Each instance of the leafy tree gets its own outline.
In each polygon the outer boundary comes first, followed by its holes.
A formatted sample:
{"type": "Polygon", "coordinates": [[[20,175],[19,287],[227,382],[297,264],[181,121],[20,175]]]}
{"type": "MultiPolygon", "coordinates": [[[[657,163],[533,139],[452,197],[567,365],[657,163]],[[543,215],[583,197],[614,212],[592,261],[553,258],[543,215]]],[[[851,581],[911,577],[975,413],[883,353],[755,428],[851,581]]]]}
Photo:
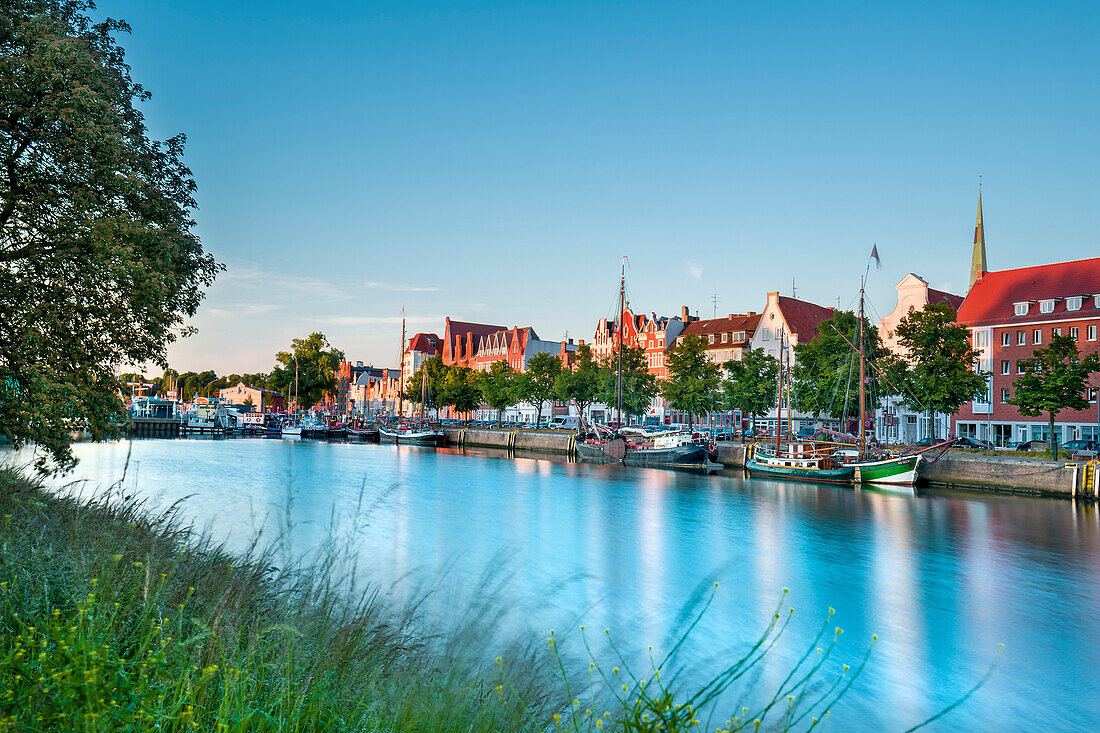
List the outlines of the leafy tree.
{"type": "Polygon", "coordinates": [[[498,426],[502,419],[502,411],[517,402],[517,376],[506,360],[500,360],[492,363],[488,371],[481,373],[481,391],[486,404],[497,411],[498,415],[498,426]]]}
{"type": "Polygon", "coordinates": [[[744,351],[741,360],[730,360],[723,365],[727,375],[723,381],[723,395],[726,408],[733,410],[738,410],[752,417],[752,426],[755,430],[757,416],[765,414],[776,405],[778,393],[779,361],[762,349],[744,351]]]}
{"type": "MultiPolygon", "coordinates": [[[[624,346],[622,354],[622,409],[628,423],[631,416],[638,416],[646,414],[659,390],[657,378],[649,372],[644,349],[637,347],[624,346]]],[[[612,407],[616,405],[617,388],[616,375],[618,364],[617,355],[612,352],[602,364],[603,378],[599,400],[612,407]]]]}
{"type": "Polygon", "coordinates": [[[912,409],[926,409],[928,414],[932,440],[936,440],[934,416],[936,412],[954,414],[963,403],[986,393],[988,373],[982,373],[974,368],[980,352],[972,348],[968,329],[956,322],[956,310],[946,303],[931,303],[921,310],[912,311],[904,317],[895,329],[898,342],[908,352],[905,359],[886,359],[889,381],[903,391],[902,401],[912,409]]]}
{"type": "Polygon", "coordinates": [[[661,393],[673,408],[688,414],[689,427],[693,427],[693,417],[719,408],[720,398],[721,368],[708,357],[705,339],[694,335],[689,335],[678,341],[667,353],[666,362],[668,376],[661,385],[661,393]]]}
{"type": "MultiPolygon", "coordinates": [[[[795,346],[796,359],[792,372],[792,394],[794,406],[800,411],[818,416],[823,413],[837,419],[859,414],[859,357],[850,344],[859,344],[859,317],[851,311],[840,311],[822,322],[813,340],[795,346]]],[[[864,351],[872,365],[884,361],[889,355],[889,351],[883,347],[877,329],[865,318],[864,323],[864,351]]],[[[868,365],[866,369],[868,378],[866,400],[867,409],[872,412],[889,390],[868,365]]]]}
{"type": "Polygon", "coordinates": [[[269,380],[275,390],[282,391],[285,397],[292,397],[295,386],[296,364],[297,368],[298,409],[308,409],[321,400],[326,393],[334,392],[336,385],[336,371],[344,357],[344,352],[331,347],[323,333],[315,332],[304,339],[293,339],[290,350],[276,353],[276,364],[271,373],[269,380]]]}
{"type": "Polygon", "coordinates": [[[553,399],[555,395],[555,386],[557,378],[562,372],[562,361],[546,352],[540,352],[531,357],[527,364],[526,370],[519,375],[517,395],[519,399],[532,403],[536,408],[536,425],[541,424],[541,414],[545,402],[553,399]]]}
{"type": "Polygon", "coordinates": [[[596,361],[588,344],[582,344],[578,347],[576,361],[572,369],[563,369],[556,380],[554,389],[555,397],[563,402],[575,402],[581,415],[585,414],[586,409],[599,395],[604,378],[604,374],[600,366],[596,361]]]}
{"type": "Polygon", "coordinates": [[[456,413],[466,414],[478,408],[481,402],[481,389],[480,380],[476,371],[468,367],[459,367],[453,366],[448,369],[444,382],[441,397],[443,404],[451,406],[456,413]]]}
{"type": "Polygon", "coordinates": [[[1089,403],[1084,395],[1089,375],[1100,370],[1100,358],[1095,352],[1082,357],[1078,350],[1075,339],[1069,336],[1054,336],[1048,346],[1034,350],[1032,358],[1019,361],[1024,373],[1014,381],[1014,393],[1008,402],[1018,407],[1022,415],[1033,417],[1047,413],[1051,454],[1054,458],[1058,457],[1058,447],[1054,429],[1056,415],[1063,409],[1081,410],[1088,407],[1089,403]]]}
{"type": "Polygon", "coordinates": [[[447,378],[452,368],[444,364],[440,356],[434,355],[424,360],[418,370],[410,378],[401,395],[402,399],[408,403],[417,405],[421,404],[423,374],[426,369],[428,380],[427,400],[424,406],[425,412],[434,408],[437,412],[440,407],[451,403],[442,402],[447,378]]]}
{"type": "Polygon", "coordinates": [[[166,363],[167,344],[193,330],[182,323],[193,314],[221,267],[203,248],[193,229],[195,183],[183,160],[183,135],[160,142],[149,139],[138,104],[150,95],[131,78],[117,34],[130,32],[126,23],[110,19],[95,23],[87,16],[94,6],[89,0],[5,2],[0,20],[0,303],[0,432],[16,447],[32,442],[44,451],[36,464],[41,472],[75,465],[70,449],[72,432],[87,429],[96,440],[118,434],[124,411],[113,369],[118,364],[166,363]]]}

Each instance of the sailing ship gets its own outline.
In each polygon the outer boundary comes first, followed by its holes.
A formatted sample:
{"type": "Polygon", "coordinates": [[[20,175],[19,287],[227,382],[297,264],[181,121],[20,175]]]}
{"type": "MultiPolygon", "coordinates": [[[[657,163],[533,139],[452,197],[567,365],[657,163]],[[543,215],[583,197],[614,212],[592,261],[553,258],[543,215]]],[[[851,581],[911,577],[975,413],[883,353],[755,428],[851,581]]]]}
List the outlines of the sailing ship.
{"type": "MultiPolygon", "coordinates": [[[[425,363],[421,368],[421,390],[417,421],[408,421],[400,418],[401,394],[403,389],[399,391],[398,418],[396,424],[379,425],[378,432],[380,440],[401,444],[408,444],[441,446],[445,444],[445,434],[437,425],[433,425],[426,419],[425,411],[429,396],[427,367],[425,363]]],[[[405,339],[405,321],[403,317],[402,324],[402,347],[401,354],[403,358],[405,339]]],[[[403,388],[403,377],[400,383],[403,388]]]]}
{"type": "Polygon", "coordinates": [[[592,462],[620,462],[626,465],[639,466],[698,466],[718,463],[717,450],[713,444],[705,444],[689,430],[671,430],[652,432],[636,428],[622,427],[622,359],[625,306],[625,270],[626,258],[624,256],[620,281],[616,386],[616,402],[617,428],[597,424],[590,429],[581,419],[585,437],[576,443],[575,450],[580,459],[592,462]]]}
{"type": "MultiPolygon", "coordinates": [[[[951,446],[954,441],[946,441],[925,448],[894,453],[869,446],[866,434],[868,425],[866,400],[867,366],[879,371],[868,359],[865,340],[865,274],[861,280],[858,323],[859,327],[858,346],[841,336],[859,357],[859,427],[857,436],[834,434],[839,440],[814,440],[781,444],[780,422],[784,392],[784,374],[788,374],[787,383],[788,428],[790,424],[790,390],[788,345],[785,338],[781,341],[778,413],[775,446],[751,445],[745,464],[749,476],[793,479],[815,482],[914,486],[919,478],[921,466],[926,462],[925,453],[939,451],[934,460],[951,446]]],[[[877,249],[871,255],[877,258],[877,249]]]]}

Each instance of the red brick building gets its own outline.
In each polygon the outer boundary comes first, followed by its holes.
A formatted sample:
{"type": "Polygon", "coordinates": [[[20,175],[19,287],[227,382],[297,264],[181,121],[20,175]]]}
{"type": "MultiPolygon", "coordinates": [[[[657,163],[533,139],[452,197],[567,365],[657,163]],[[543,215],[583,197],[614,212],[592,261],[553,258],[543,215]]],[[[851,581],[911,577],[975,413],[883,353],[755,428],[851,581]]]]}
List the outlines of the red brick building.
{"type": "MultiPolygon", "coordinates": [[[[1053,334],[1075,338],[1081,353],[1097,352],[1100,326],[1100,258],[1089,259],[994,272],[980,272],[958,312],[958,321],[971,330],[974,347],[981,352],[979,368],[991,373],[989,389],[984,398],[965,404],[954,419],[957,434],[979,437],[1003,445],[1010,441],[1048,438],[1047,419],[1022,416],[1016,407],[1006,403],[1013,393],[1015,380],[1021,372],[1019,360],[1031,357],[1034,350],[1048,344],[1053,334]]],[[[1087,391],[1091,406],[1084,411],[1064,411],[1057,416],[1055,428],[1056,436],[1062,443],[1076,438],[1100,438],[1100,415],[1097,411],[1097,391],[1100,386],[1100,374],[1092,374],[1092,386],[1087,391]]]]}
{"type": "Polygon", "coordinates": [[[476,366],[475,358],[477,354],[478,345],[482,338],[496,332],[506,330],[503,326],[457,321],[453,321],[447,316],[445,323],[441,354],[444,364],[449,365],[467,366],[472,368],[476,366]]]}

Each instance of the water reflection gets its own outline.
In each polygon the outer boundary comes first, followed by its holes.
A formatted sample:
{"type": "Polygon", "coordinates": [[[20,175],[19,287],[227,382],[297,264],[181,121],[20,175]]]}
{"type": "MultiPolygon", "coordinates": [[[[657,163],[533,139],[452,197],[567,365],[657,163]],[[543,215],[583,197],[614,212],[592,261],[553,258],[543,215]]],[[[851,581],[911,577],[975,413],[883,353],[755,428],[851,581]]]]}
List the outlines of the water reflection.
{"type": "MultiPolygon", "coordinates": [[[[933,713],[982,675],[1001,641],[1007,644],[1005,663],[986,688],[939,729],[993,729],[1041,718],[1060,730],[1092,730],[1100,707],[1093,695],[1076,693],[1100,685],[1100,638],[1090,628],[1100,612],[1100,520],[1095,506],[1053,500],[929,491],[912,496],[743,478],[734,472],[711,476],[655,470],[573,464],[554,456],[507,457],[507,452],[255,440],[209,441],[135,441],[126,485],[162,506],[185,497],[184,512],[234,546],[243,547],[261,525],[298,553],[318,547],[333,535],[351,538],[365,576],[406,592],[417,578],[449,577],[456,586],[437,601],[444,611],[494,567],[503,569],[497,591],[513,625],[530,628],[537,639],[550,627],[610,627],[624,643],[666,645],[715,580],[721,583],[717,600],[684,649],[684,660],[698,677],[706,660],[729,660],[726,650],[742,649],[762,631],[784,586],[796,611],[790,634],[794,641],[761,670],[759,684],[771,690],[816,631],[830,605],[836,608],[835,623],[845,629],[841,661],[856,662],[874,632],[881,637],[869,669],[834,713],[846,730],[899,729],[933,713]]],[[[78,445],[79,475],[103,485],[119,479],[129,444],[78,445]]]]}

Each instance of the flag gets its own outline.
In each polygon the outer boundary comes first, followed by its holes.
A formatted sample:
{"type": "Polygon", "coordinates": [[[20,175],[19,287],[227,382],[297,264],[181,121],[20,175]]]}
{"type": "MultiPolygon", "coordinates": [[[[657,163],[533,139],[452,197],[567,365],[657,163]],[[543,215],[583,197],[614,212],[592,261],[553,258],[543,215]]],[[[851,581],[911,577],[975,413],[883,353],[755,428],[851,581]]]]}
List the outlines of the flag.
{"type": "Polygon", "coordinates": [[[881,269],[881,261],[878,252],[877,247],[877,243],[874,243],[872,251],[870,257],[875,260],[876,265],[876,269],[881,269]]]}

